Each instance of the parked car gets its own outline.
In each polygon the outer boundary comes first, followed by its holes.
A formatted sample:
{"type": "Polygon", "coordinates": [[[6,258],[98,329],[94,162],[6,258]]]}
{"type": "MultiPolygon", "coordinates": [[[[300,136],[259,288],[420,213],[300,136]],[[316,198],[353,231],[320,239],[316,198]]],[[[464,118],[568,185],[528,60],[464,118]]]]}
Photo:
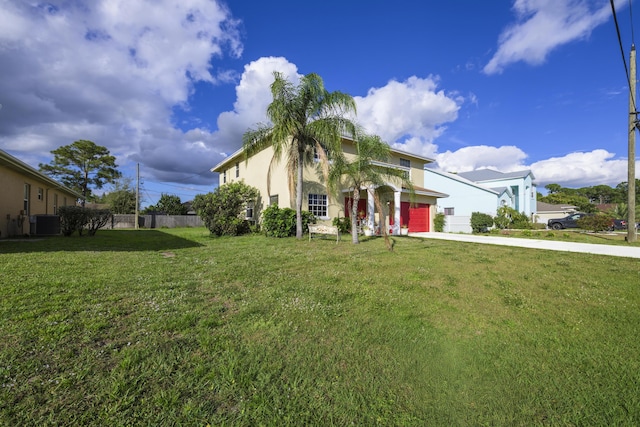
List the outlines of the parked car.
{"type": "Polygon", "coordinates": [[[549,219],[547,224],[548,228],[552,229],[557,230],[568,228],[578,228],[577,221],[582,218],[586,216],[593,215],[591,214],[578,212],[563,218],[559,218],[549,219]]]}
{"type": "MultiPolygon", "coordinates": [[[[623,219],[614,219],[611,228],[612,231],[617,230],[627,230],[627,221],[623,219]]],[[[636,229],[640,229],[640,223],[636,223],[636,229]]]]}
{"type": "Polygon", "coordinates": [[[622,219],[613,219],[612,225],[611,227],[611,231],[618,230],[627,230],[627,221],[622,219]]]}

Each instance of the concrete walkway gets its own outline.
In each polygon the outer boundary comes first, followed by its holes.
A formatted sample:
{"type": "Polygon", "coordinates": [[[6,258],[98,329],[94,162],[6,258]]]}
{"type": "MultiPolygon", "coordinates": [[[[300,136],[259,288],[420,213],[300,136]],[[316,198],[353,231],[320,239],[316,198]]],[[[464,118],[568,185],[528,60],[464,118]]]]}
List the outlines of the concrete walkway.
{"type": "Polygon", "coordinates": [[[476,243],[499,245],[521,247],[537,249],[573,252],[586,253],[621,257],[640,258],[640,247],[633,247],[622,245],[618,246],[614,245],[567,242],[530,239],[466,234],[461,234],[430,232],[424,233],[411,233],[410,236],[415,237],[447,240],[476,243]]]}

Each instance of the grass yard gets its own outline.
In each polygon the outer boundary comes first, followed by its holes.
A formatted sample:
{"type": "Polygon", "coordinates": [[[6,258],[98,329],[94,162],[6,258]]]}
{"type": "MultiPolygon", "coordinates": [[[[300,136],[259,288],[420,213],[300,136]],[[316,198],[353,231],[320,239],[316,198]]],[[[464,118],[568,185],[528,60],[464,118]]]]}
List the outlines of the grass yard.
{"type": "Polygon", "coordinates": [[[395,252],[387,252],[382,239],[372,238],[354,246],[347,241],[278,239],[255,236],[211,239],[204,228],[168,230],[102,230],[94,237],[51,238],[38,241],[2,241],[0,245],[0,426],[146,425],[161,426],[345,425],[450,426],[507,425],[640,425],[640,264],[633,259],[410,238],[395,238],[395,252]]]}

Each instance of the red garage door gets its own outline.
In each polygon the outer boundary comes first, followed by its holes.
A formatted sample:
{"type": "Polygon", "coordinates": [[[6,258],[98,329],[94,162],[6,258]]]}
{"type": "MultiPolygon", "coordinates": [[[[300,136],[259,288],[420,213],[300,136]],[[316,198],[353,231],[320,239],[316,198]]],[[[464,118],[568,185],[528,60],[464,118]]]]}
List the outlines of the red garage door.
{"type": "Polygon", "coordinates": [[[409,207],[409,232],[429,232],[429,204],[416,204],[413,206],[409,207]]]}

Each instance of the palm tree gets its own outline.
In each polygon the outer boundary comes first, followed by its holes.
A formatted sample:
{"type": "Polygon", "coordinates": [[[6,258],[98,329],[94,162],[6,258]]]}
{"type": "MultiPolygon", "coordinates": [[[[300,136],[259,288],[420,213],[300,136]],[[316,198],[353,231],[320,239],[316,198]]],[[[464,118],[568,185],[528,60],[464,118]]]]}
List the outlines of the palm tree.
{"type": "MultiPolygon", "coordinates": [[[[329,175],[329,187],[332,192],[336,193],[343,189],[347,189],[352,194],[351,201],[351,213],[350,211],[352,241],[355,245],[359,243],[357,224],[358,205],[361,189],[366,188],[374,189],[374,202],[379,213],[383,213],[379,190],[375,190],[389,182],[401,183],[402,187],[407,188],[413,197],[414,192],[412,183],[407,177],[405,171],[389,166],[385,166],[391,156],[389,145],[382,141],[379,136],[362,134],[355,140],[356,155],[352,160],[348,160],[344,155],[335,156],[329,175]]],[[[388,249],[392,249],[388,239],[386,227],[381,227],[388,249]]]]}
{"type": "Polygon", "coordinates": [[[273,100],[267,109],[267,116],[271,124],[258,124],[257,129],[250,129],[243,136],[243,149],[247,159],[268,146],[273,146],[274,154],[269,169],[267,180],[269,182],[272,166],[286,155],[290,194],[295,188],[296,200],[296,238],[302,238],[302,220],[303,172],[305,166],[314,164],[314,154],[318,155],[324,171],[324,176],[328,176],[328,153],[336,153],[340,151],[342,135],[351,136],[355,134],[355,124],[344,116],[348,113],[357,111],[355,102],[351,96],[337,91],[329,92],[325,89],[322,78],[313,73],[303,76],[298,85],[294,85],[279,72],[274,72],[274,81],[271,86],[273,100]]]}

